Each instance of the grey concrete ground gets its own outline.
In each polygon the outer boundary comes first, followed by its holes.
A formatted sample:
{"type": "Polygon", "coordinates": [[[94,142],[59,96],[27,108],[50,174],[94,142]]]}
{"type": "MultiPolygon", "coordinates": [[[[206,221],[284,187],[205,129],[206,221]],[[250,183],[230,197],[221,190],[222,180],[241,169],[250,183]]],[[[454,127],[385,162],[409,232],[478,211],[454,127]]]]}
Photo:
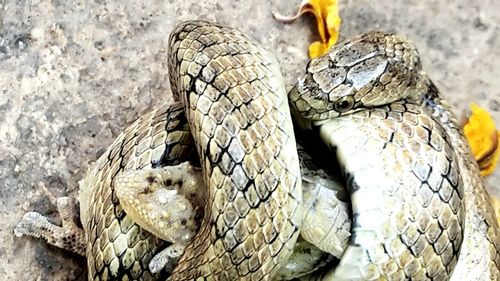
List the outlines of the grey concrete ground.
{"type": "MultiPolygon", "coordinates": [[[[55,210],[39,189],[41,182],[55,195],[75,195],[79,181],[84,173],[126,125],[161,102],[170,99],[166,63],[166,44],[169,33],[176,22],[187,19],[206,19],[239,28],[275,52],[281,62],[287,86],[291,86],[305,66],[307,44],[314,38],[312,18],[301,19],[292,25],[283,25],[273,20],[271,10],[293,14],[300,0],[267,1],[263,0],[155,1],[130,0],[118,1],[94,0],[0,0],[0,280],[85,280],[84,260],[33,239],[16,239],[12,234],[13,227],[25,211],[34,209],[43,213],[53,214],[55,210]]],[[[343,38],[370,30],[389,30],[406,34],[418,44],[426,69],[460,113],[473,101],[488,108],[500,125],[500,7],[498,0],[417,1],[395,0],[342,0],[343,38]]],[[[490,189],[500,186],[500,169],[488,181],[490,189]]]]}

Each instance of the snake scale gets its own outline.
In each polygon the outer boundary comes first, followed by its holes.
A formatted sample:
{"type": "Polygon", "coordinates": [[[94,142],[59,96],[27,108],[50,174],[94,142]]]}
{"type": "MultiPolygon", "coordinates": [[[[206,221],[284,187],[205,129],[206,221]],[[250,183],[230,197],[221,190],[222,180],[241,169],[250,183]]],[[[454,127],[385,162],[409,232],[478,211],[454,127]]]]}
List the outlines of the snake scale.
{"type": "MultiPolygon", "coordinates": [[[[308,149],[330,149],[334,153],[324,161],[329,166],[337,157],[350,194],[353,212],[350,245],[340,243],[342,252],[332,254],[341,260],[336,266],[331,263],[306,278],[319,280],[499,280],[500,234],[479,173],[456,119],[434,85],[421,69],[419,57],[414,46],[401,36],[381,33],[369,33],[333,47],[329,53],[308,63],[306,73],[286,97],[278,64],[273,55],[236,30],[201,21],[190,21],[177,25],[169,40],[169,72],[172,91],[177,102],[167,104],[141,117],[124,131],[89,171],[81,183],[80,212],[84,234],[68,235],[59,244],[49,238],[49,242],[87,255],[89,280],[272,280],[281,270],[300,243],[306,243],[304,252],[321,255],[314,246],[324,249],[316,237],[325,237],[325,241],[347,238],[339,229],[309,233],[303,229],[314,229],[304,215],[316,208],[321,212],[305,180],[301,178],[300,165],[288,102],[299,130],[325,144],[308,149]],[[116,180],[123,171],[149,169],[176,165],[186,161],[199,163],[202,182],[192,204],[205,206],[199,230],[188,244],[174,269],[151,274],[148,265],[155,253],[172,244],[161,240],[139,226],[124,210],[115,190],[116,180]],[[300,233],[307,242],[297,240],[300,233]]],[[[41,236],[47,238],[57,232],[45,224],[41,236]]],[[[192,226],[187,219],[173,228],[183,230],[192,226]]],[[[22,234],[35,235],[36,224],[29,226],[22,234]]],[[[72,224],[61,214],[67,226],[72,224]]]]}

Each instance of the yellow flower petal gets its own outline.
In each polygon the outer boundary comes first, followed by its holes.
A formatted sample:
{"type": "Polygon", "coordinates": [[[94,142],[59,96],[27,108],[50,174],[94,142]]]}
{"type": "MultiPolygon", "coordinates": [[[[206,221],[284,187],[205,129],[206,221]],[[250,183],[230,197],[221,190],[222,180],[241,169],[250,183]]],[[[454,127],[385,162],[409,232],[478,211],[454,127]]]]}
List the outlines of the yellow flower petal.
{"type": "Polygon", "coordinates": [[[464,133],[468,141],[474,156],[480,167],[482,176],[486,176],[492,173],[497,164],[500,153],[499,145],[500,133],[496,131],[494,122],[490,114],[484,109],[475,104],[471,104],[471,108],[472,112],[467,123],[464,127],[464,133]]]}
{"type": "Polygon", "coordinates": [[[491,155],[491,156],[485,158],[482,161],[478,162],[479,166],[481,170],[481,176],[485,177],[493,173],[497,165],[498,161],[500,157],[500,149],[498,145],[498,141],[500,140],[500,131],[498,131],[497,134],[497,145],[495,150],[491,155]]]}
{"type": "Polygon", "coordinates": [[[495,212],[497,220],[497,222],[500,226],[500,198],[496,197],[490,196],[490,201],[495,212]]]}
{"type": "Polygon", "coordinates": [[[322,55],[325,51],[326,48],[327,50],[327,46],[321,42],[319,41],[314,41],[309,47],[309,57],[314,58],[322,55]]]}
{"type": "Polygon", "coordinates": [[[309,48],[309,55],[311,59],[322,55],[328,51],[338,40],[341,20],[339,13],[337,0],[303,0],[296,15],[292,17],[286,17],[274,12],[275,18],[286,23],[291,23],[305,13],[311,13],[315,16],[319,35],[321,40],[312,43],[309,48]]]}
{"type": "Polygon", "coordinates": [[[334,0],[328,7],[327,9],[326,24],[329,35],[328,42],[330,44],[329,47],[333,45],[338,41],[341,22],[341,19],[339,14],[338,5],[336,0],[334,0]]]}

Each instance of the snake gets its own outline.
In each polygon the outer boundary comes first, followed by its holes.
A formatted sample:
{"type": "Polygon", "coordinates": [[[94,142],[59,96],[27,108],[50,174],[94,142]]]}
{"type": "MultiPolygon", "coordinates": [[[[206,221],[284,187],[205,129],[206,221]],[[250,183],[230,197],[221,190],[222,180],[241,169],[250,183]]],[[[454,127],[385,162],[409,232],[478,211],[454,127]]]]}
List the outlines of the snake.
{"type": "Polygon", "coordinates": [[[489,280],[500,279],[500,241],[499,230],[477,166],[460,126],[450,107],[422,67],[415,45],[400,35],[372,32],[351,39],[332,48],[328,54],[310,61],[304,74],[289,94],[293,114],[302,130],[315,133],[335,155],[341,165],[351,198],[353,217],[352,237],[339,265],[324,276],[326,280],[489,280]]]}
{"type": "MultiPolygon", "coordinates": [[[[317,247],[322,248],[316,231],[306,234],[311,228],[304,218],[317,203],[303,176],[304,157],[298,156],[292,117],[296,129],[322,144],[304,148],[323,155],[327,170],[337,161],[344,176],[352,205],[352,226],[349,241],[336,256],[340,260],[338,264],[320,262],[322,268],[308,278],[319,280],[489,280],[499,280],[500,235],[476,164],[455,117],[436,87],[422,70],[418,53],[412,43],[397,35],[382,33],[369,33],[346,41],[332,48],[329,53],[308,63],[305,73],[287,96],[278,63],[272,54],[237,30],[202,21],[187,21],[176,26],[169,40],[169,77],[175,102],[166,104],[141,117],[124,131],[90,169],[82,182],[79,196],[84,245],[74,236],[66,236],[61,246],[69,244],[87,257],[88,280],[275,280],[291,264],[289,259],[301,251],[327,259],[317,247]],[[199,164],[200,181],[193,205],[203,205],[203,213],[197,217],[197,230],[174,267],[155,274],[147,267],[155,254],[172,243],[154,235],[139,224],[125,211],[115,190],[116,180],[124,171],[153,169],[177,165],[187,161],[199,164]]],[[[321,238],[330,235],[322,231],[321,238]]],[[[318,261],[311,268],[318,269],[318,261]]],[[[185,229],[185,224],[175,226],[185,229]]]]}

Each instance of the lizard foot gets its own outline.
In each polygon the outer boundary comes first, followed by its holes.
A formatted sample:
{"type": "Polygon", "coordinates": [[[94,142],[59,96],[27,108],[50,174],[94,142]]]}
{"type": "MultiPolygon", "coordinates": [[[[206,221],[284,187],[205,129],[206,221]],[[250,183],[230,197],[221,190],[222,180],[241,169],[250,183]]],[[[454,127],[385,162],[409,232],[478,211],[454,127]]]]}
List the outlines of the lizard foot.
{"type": "Polygon", "coordinates": [[[169,246],[160,252],[155,255],[151,260],[149,264],[149,268],[152,273],[160,272],[163,268],[167,268],[167,272],[172,270],[166,267],[176,264],[178,260],[184,252],[186,246],[176,243],[178,244],[173,244],[169,246]]]}
{"type": "Polygon", "coordinates": [[[55,225],[44,216],[37,212],[29,212],[25,214],[14,230],[14,234],[18,237],[25,235],[44,239],[50,244],[63,249],[85,256],[85,238],[84,231],[74,221],[75,217],[76,203],[71,197],[61,197],[56,199],[57,208],[62,220],[62,226],[55,225]]]}

